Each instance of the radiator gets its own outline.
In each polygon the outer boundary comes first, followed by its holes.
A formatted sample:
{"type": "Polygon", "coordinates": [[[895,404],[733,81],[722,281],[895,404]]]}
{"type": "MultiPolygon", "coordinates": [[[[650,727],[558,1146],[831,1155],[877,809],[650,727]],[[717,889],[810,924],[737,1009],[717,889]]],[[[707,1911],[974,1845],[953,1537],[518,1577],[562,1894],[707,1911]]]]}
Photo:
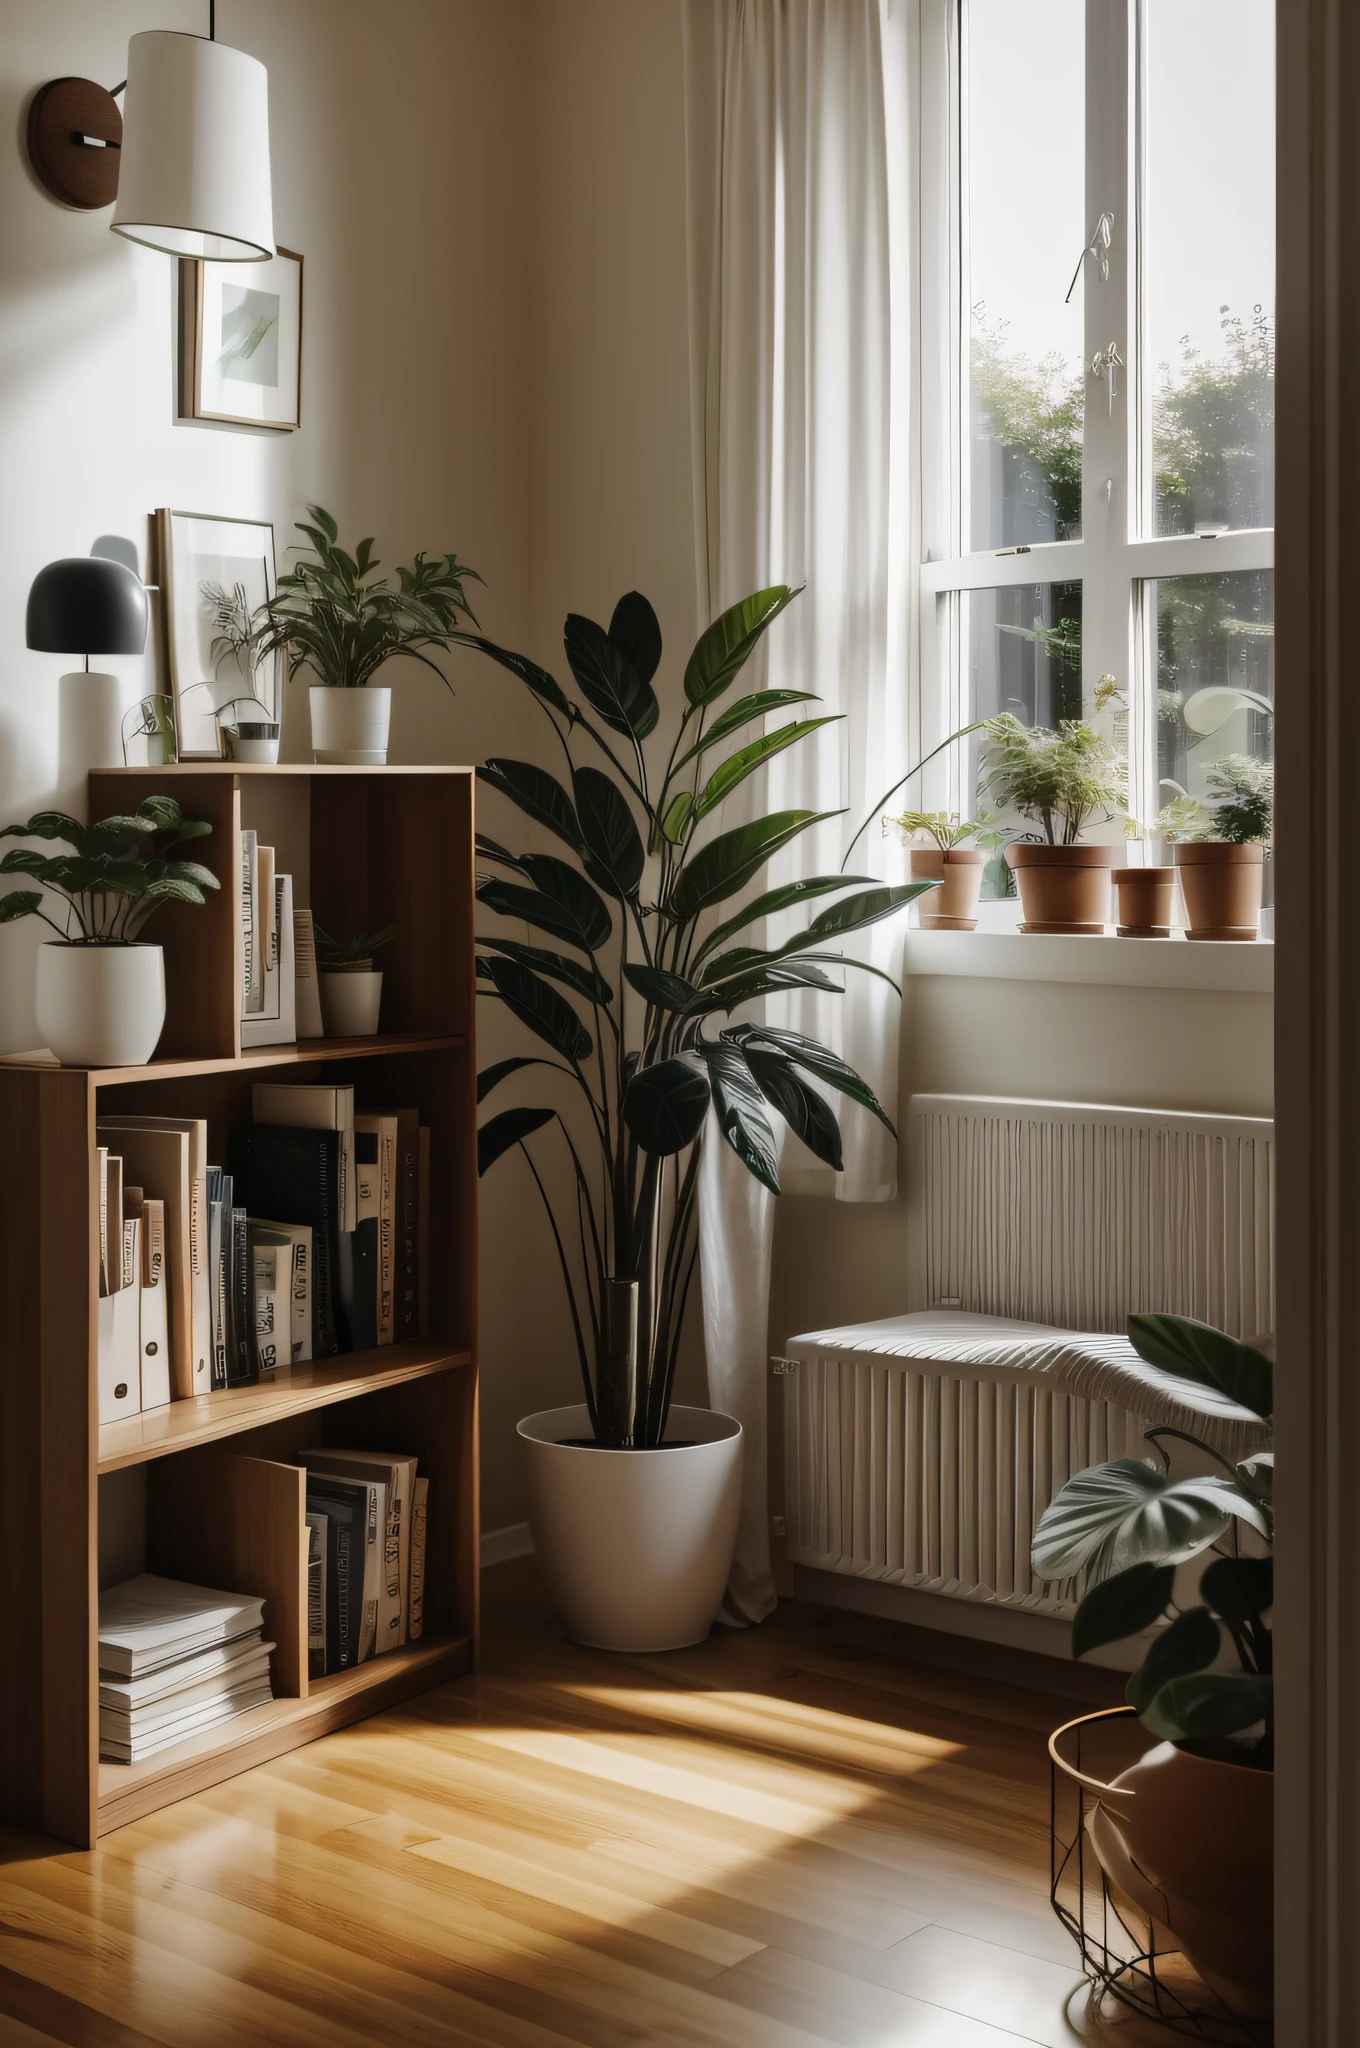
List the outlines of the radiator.
{"type": "MultiPolygon", "coordinates": [[[[988,1098],[916,1096],[908,1108],[908,1308],[982,1313],[1090,1331],[1121,1331],[1130,1311],[1155,1309],[1191,1315],[1246,1337],[1273,1329],[1273,1125],[1262,1120],[988,1098]]],[[[1145,1454],[1143,1417],[1108,1402],[1079,1399],[1016,1377],[977,1376],[955,1360],[948,1370],[855,1352],[854,1330],[844,1330],[832,1349],[800,1340],[798,1368],[785,1380],[785,1519],[790,1562],[976,1601],[999,1602],[1061,1617],[1071,1613],[1082,1587],[1040,1583],[1029,1570],[1030,1540],[1036,1518],[1070,1474],[1104,1458],[1145,1454]]]]}

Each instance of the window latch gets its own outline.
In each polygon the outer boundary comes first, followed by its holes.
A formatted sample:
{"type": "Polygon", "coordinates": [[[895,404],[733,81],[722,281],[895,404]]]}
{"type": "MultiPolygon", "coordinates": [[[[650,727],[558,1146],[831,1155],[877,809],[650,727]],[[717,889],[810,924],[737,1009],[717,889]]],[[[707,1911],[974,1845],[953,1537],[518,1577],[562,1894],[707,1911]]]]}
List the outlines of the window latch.
{"type": "Polygon", "coordinates": [[[1083,265],[1088,256],[1094,257],[1099,265],[1102,281],[1108,284],[1110,272],[1110,261],[1109,252],[1111,247],[1114,215],[1106,210],[1100,216],[1090,241],[1080,256],[1065,298],[1064,303],[1069,303],[1081,274],[1083,265]]]}
{"type": "Polygon", "coordinates": [[[1091,373],[1093,377],[1107,382],[1108,411],[1111,417],[1117,389],[1117,370],[1125,365],[1116,341],[1111,341],[1105,348],[1095,351],[1091,360],[1091,373]]]}

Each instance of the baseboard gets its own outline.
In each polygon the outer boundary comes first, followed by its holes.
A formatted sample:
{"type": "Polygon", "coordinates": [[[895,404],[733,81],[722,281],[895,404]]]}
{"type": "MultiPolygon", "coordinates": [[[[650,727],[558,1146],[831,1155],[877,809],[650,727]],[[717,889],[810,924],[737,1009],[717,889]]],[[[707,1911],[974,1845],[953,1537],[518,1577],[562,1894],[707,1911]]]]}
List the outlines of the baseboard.
{"type": "Polygon", "coordinates": [[[483,1569],[508,1562],[533,1553],[534,1545],[527,1521],[484,1532],[481,1537],[481,1565],[483,1569]]]}
{"type": "MultiPolygon", "coordinates": [[[[976,1603],[898,1585],[795,1564],[793,1594],[797,1599],[874,1615],[929,1629],[1071,1660],[1071,1623],[1005,1606],[976,1603]]],[[[1138,1664],[1151,1637],[1109,1646],[1083,1660],[1118,1670],[1132,1670],[1138,1664]]]]}

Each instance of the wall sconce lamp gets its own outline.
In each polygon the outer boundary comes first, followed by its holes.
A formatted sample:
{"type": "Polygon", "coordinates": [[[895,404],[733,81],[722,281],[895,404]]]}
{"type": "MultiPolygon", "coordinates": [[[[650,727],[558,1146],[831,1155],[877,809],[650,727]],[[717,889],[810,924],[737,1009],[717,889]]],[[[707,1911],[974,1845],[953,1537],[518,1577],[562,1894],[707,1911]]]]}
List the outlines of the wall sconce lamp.
{"type": "Polygon", "coordinates": [[[209,37],[154,30],[132,36],[128,47],[128,78],[111,92],[91,80],[64,76],[41,87],[30,105],[27,133],[29,159],[44,188],[66,205],[88,211],[117,201],[111,228],[128,239],[178,257],[247,262],[274,256],[266,68],[256,59],[215,39],[215,0],[210,0],[209,37]]]}

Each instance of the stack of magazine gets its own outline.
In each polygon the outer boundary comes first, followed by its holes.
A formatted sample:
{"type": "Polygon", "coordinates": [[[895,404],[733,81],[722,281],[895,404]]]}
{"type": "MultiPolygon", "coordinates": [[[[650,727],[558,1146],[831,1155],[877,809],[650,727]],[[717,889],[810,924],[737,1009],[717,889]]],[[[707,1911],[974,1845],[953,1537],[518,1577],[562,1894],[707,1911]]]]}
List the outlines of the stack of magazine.
{"type": "Polygon", "coordinates": [[[309,1677],[341,1672],[422,1635],[429,1479],[418,1475],[415,1456],[353,1449],[320,1448],[300,1454],[306,1470],[306,1517],[309,1539],[308,1585],[309,1677]]]}
{"type": "Polygon", "coordinates": [[[100,1594],[98,1650],[99,1676],[99,1754],[104,1760],[131,1764],[272,1699],[268,1656],[275,1646],[263,1640],[261,1600],[146,1574],[100,1594]]]}

